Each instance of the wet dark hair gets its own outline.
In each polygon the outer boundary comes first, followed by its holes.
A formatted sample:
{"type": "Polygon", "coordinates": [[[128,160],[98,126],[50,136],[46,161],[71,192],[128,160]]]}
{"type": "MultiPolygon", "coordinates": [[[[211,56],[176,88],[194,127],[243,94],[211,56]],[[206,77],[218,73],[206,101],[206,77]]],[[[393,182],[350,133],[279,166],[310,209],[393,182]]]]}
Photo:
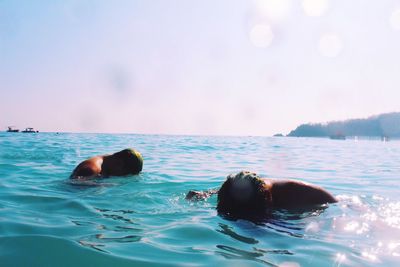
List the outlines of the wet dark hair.
{"type": "Polygon", "coordinates": [[[143,164],[143,159],[140,153],[137,151],[133,149],[124,149],[124,150],[117,152],[112,155],[112,157],[119,160],[123,162],[124,168],[129,174],[138,174],[141,170],[142,172],[143,164]]]}
{"type": "Polygon", "coordinates": [[[272,200],[270,191],[263,185],[265,185],[262,179],[259,178],[255,173],[247,172],[241,172],[235,175],[229,175],[226,180],[221,187],[218,193],[218,198],[217,211],[227,216],[241,218],[253,216],[258,216],[266,213],[266,212],[269,207],[272,200]],[[232,189],[235,182],[244,181],[244,180],[249,182],[253,190],[252,194],[248,198],[244,200],[239,200],[235,197],[232,189]]]}

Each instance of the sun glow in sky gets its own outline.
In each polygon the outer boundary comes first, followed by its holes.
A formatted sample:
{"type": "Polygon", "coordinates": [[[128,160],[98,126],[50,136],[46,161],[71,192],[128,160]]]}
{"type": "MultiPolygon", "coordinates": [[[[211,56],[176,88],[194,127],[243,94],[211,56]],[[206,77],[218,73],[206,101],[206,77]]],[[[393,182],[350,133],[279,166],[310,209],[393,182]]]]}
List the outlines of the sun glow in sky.
{"type": "Polygon", "coordinates": [[[280,132],[287,133],[301,123],[344,119],[400,110],[400,77],[399,72],[400,52],[400,2],[395,0],[369,1],[326,0],[182,1],[80,1],[76,0],[56,1],[24,1],[0,0],[0,128],[15,125],[21,128],[31,126],[43,131],[110,132],[182,134],[269,135],[280,132]]]}

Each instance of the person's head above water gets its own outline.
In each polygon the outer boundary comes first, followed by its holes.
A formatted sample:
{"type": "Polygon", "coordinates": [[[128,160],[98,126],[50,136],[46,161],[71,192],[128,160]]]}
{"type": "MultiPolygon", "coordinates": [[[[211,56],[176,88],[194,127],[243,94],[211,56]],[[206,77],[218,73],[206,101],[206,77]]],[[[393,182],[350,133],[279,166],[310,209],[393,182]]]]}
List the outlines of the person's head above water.
{"type": "Polygon", "coordinates": [[[143,159],[140,153],[134,149],[128,148],[130,149],[125,149],[108,156],[104,157],[102,166],[103,168],[102,174],[106,175],[121,176],[131,174],[137,174],[142,171],[143,165],[143,159]]]}
{"type": "Polygon", "coordinates": [[[264,212],[271,206],[272,202],[271,193],[268,187],[258,175],[254,173],[246,171],[243,171],[236,174],[229,175],[221,187],[218,192],[218,203],[217,208],[218,212],[235,216],[248,215],[250,211],[255,214],[264,212]]]}
{"type": "Polygon", "coordinates": [[[125,149],[110,155],[96,156],[86,160],[82,162],[76,167],[71,175],[71,178],[82,178],[115,176],[123,176],[133,174],[137,174],[141,172],[143,167],[143,159],[140,153],[133,149],[125,149]]]}

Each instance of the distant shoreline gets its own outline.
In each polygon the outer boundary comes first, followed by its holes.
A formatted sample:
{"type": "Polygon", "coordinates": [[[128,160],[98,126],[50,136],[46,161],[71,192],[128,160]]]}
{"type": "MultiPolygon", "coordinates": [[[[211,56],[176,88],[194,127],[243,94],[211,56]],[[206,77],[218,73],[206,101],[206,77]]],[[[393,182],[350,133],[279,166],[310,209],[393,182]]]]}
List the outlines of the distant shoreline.
{"type": "MultiPolygon", "coordinates": [[[[291,136],[287,135],[277,136],[276,135],[272,136],[268,135],[264,136],[237,135],[223,136],[225,135],[205,135],[173,134],[155,134],[133,133],[106,133],[84,132],[43,132],[27,134],[19,132],[20,133],[9,133],[5,131],[0,131],[0,134],[7,134],[12,135],[19,134],[22,136],[26,136],[48,134],[56,135],[58,134],[63,135],[67,134],[88,135],[125,135],[130,136],[128,135],[145,136],[155,136],[178,137],[204,137],[227,138],[244,138],[242,137],[251,138],[272,138],[276,139],[287,138],[305,138],[305,139],[309,138],[326,139],[331,140],[330,136],[291,136]]],[[[382,141],[380,136],[346,136],[346,141],[382,141]]],[[[392,137],[384,141],[396,141],[400,140],[400,137],[392,137]]]]}
{"type": "Polygon", "coordinates": [[[287,136],[292,137],[341,137],[339,136],[348,137],[371,137],[391,139],[400,138],[400,112],[395,112],[391,113],[388,113],[377,115],[364,119],[352,119],[341,121],[336,121],[325,123],[314,123],[302,124],[290,132],[287,136]]]}

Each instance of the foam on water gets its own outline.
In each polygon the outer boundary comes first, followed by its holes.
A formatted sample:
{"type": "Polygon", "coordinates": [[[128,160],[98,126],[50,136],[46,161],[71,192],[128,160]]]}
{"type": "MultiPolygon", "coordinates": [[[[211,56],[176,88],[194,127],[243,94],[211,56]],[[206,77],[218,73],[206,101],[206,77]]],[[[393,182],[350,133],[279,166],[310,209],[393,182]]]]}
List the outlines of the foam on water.
{"type": "Polygon", "coordinates": [[[255,265],[282,266],[398,266],[400,262],[400,198],[398,191],[400,142],[358,141],[337,141],[325,139],[243,137],[207,137],[140,135],[74,134],[20,134],[0,133],[0,261],[2,266],[53,266],[90,265],[95,266],[170,265],[251,266],[255,265]],[[204,202],[190,203],[184,199],[186,192],[192,189],[200,190],[218,187],[229,173],[234,173],[242,170],[250,170],[269,177],[299,179],[325,187],[339,198],[339,202],[324,209],[298,214],[290,214],[284,211],[275,211],[269,220],[256,223],[244,220],[233,221],[217,216],[215,196],[204,202]],[[128,147],[138,148],[144,158],[144,171],[138,176],[97,180],[84,183],[71,182],[68,177],[75,165],[89,156],[117,151],[128,147]]]}

